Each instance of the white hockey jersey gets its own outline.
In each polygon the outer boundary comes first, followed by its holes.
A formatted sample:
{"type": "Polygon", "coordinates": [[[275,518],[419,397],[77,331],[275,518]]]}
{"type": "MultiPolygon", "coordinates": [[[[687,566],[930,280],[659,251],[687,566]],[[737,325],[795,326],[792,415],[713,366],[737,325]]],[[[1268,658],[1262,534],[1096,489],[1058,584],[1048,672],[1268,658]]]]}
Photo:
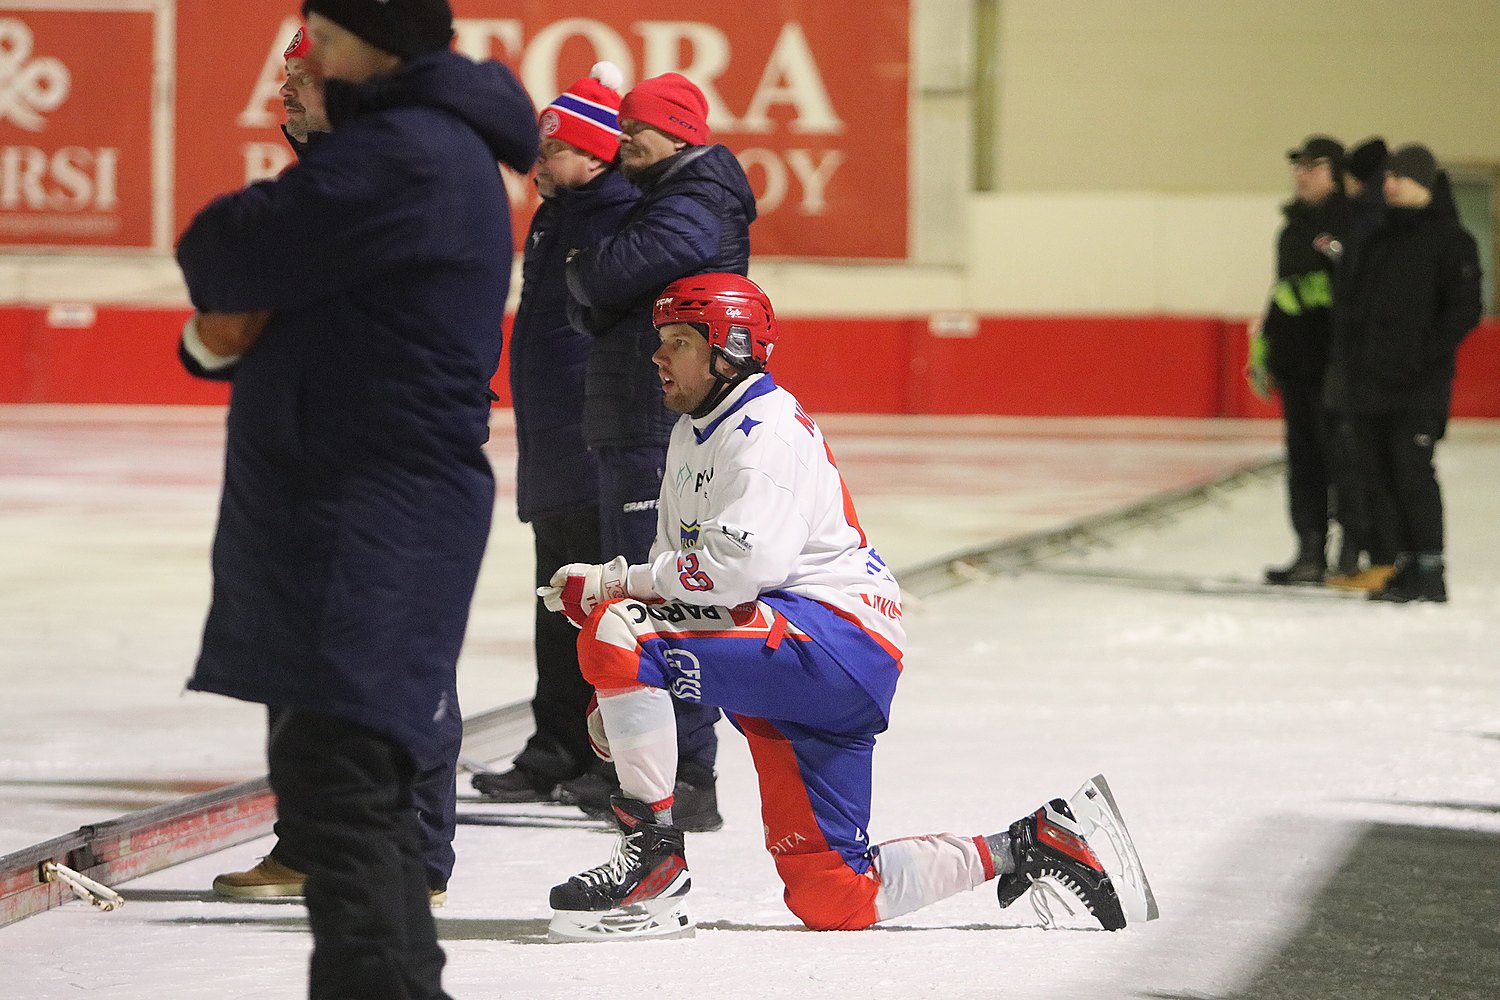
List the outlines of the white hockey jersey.
{"type": "Polygon", "coordinates": [[[819,428],[790,393],[776,386],[769,375],[759,374],[737,385],[720,405],[703,418],[682,417],[674,427],[666,459],[656,537],[648,566],[632,567],[628,588],[638,597],[656,596],[698,605],[738,606],[771,591],[788,591],[838,609],[899,650],[904,648],[899,585],[861,530],[853,504],[819,428]]]}

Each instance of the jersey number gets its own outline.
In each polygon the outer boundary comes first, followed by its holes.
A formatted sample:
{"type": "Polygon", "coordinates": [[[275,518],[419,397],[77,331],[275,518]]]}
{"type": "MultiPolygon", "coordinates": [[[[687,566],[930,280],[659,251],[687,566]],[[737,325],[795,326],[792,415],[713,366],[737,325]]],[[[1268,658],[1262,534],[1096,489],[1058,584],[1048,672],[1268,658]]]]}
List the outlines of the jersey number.
{"type": "Polygon", "coordinates": [[[701,592],[711,590],[714,585],[710,577],[699,569],[697,554],[689,553],[679,557],[677,561],[679,572],[679,580],[684,589],[694,592],[701,592]]]}

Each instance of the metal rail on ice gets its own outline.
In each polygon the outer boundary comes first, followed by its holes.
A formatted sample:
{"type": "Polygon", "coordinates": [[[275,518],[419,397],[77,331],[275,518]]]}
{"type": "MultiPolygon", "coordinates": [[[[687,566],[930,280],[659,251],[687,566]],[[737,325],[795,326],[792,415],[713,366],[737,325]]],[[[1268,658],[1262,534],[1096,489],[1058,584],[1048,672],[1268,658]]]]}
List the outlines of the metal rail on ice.
{"type": "MultiPolygon", "coordinates": [[[[0,858],[0,927],[74,898],[72,890],[62,881],[48,878],[50,866],[61,866],[108,887],[268,834],[275,820],[275,799],[264,777],[197,795],[101,823],[84,826],[73,832],[0,858]]],[[[489,762],[518,752],[530,728],[530,702],[519,702],[474,716],[465,722],[463,749],[467,758],[489,762]]]]}

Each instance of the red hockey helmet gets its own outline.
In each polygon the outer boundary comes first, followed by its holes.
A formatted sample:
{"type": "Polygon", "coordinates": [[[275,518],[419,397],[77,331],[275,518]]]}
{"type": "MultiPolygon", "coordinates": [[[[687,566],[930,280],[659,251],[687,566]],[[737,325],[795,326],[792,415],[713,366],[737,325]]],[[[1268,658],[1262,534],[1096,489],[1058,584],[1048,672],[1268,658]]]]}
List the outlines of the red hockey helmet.
{"type": "Polygon", "coordinates": [[[681,278],[669,284],[654,301],[653,324],[657,329],[672,323],[689,323],[705,334],[712,349],[738,370],[744,372],[765,370],[777,339],[777,330],[771,302],[763,290],[748,278],[733,273],[710,273],[681,278]]]}

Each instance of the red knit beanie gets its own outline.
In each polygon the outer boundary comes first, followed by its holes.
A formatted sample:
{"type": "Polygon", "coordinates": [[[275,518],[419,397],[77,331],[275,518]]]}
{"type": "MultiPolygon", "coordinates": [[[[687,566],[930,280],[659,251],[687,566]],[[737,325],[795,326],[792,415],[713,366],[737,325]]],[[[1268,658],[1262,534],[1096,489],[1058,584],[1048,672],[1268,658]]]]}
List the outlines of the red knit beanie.
{"type": "Polygon", "coordinates": [[[594,64],[590,76],[576,82],[544,109],[539,116],[540,137],[558,139],[607,163],[614,161],[619,149],[617,112],[621,101],[618,91],[623,82],[623,74],[615,64],[606,61],[594,64]]]}
{"type": "Polygon", "coordinates": [[[624,97],[619,110],[619,119],[633,119],[692,145],[704,145],[710,143],[710,132],[706,121],[708,110],[707,101],[698,87],[681,74],[670,72],[641,82],[624,97]]]}

